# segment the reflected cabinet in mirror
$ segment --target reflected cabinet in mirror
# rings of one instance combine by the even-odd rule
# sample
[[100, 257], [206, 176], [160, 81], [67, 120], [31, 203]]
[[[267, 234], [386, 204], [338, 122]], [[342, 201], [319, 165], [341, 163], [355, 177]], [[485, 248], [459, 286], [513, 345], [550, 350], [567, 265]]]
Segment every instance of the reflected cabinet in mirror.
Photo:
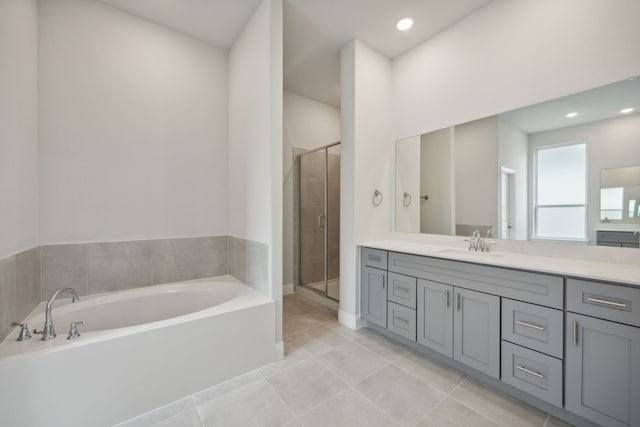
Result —
[[634, 78], [561, 98], [401, 140], [396, 143], [396, 231], [467, 236], [477, 230], [482, 235], [496, 238], [596, 244], [596, 230], [625, 231], [640, 230], [640, 78]]

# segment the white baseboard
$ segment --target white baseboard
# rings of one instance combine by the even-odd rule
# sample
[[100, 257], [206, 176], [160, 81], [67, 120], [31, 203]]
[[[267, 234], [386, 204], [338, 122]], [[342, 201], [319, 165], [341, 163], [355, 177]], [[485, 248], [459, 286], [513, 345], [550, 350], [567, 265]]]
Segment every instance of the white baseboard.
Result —
[[290, 284], [284, 284], [283, 287], [283, 295], [288, 295], [294, 293], [294, 284], [292, 283], [288, 283]]
[[285, 342], [281, 341], [275, 344], [275, 362], [277, 362], [284, 359], [284, 343]]
[[352, 329], [360, 329], [363, 325], [362, 316], [352, 314], [339, 309], [338, 314], [338, 321], [339, 323]]

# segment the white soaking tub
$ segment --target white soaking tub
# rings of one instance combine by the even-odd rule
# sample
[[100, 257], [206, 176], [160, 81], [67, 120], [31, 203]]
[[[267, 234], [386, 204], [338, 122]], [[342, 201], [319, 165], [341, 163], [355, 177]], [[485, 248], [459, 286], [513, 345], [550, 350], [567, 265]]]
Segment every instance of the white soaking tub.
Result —
[[[55, 302], [52, 316], [57, 335], [53, 341], [42, 342], [39, 334], [24, 342], [17, 342], [18, 327], [0, 344], [0, 426], [109, 426], [275, 361], [275, 303], [229, 276], [171, 284], [152, 286], [82, 298], [72, 305], [69, 299]], [[41, 303], [27, 319], [31, 330], [43, 328], [45, 303]], [[66, 340], [70, 322], [85, 321], [79, 328], [81, 336], [73, 340]]]

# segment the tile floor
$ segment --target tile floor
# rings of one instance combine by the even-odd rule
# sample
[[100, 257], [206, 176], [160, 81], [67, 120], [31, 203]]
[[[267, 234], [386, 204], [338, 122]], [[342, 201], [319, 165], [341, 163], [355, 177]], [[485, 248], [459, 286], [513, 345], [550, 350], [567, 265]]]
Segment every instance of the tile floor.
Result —
[[534, 408], [488, 388], [458, 372], [415, 353], [370, 330], [364, 329], [354, 331], [337, 323], [337, 312], [296, 294], [284, 297], [284, 324], [285, 358], [279, 362], [249, 373], [123, 423], [119, 427], [160, 426], [166, 427], [213, 426], [306, 426], [367, 426], [443, 426], [561, 427], [566, 424]]

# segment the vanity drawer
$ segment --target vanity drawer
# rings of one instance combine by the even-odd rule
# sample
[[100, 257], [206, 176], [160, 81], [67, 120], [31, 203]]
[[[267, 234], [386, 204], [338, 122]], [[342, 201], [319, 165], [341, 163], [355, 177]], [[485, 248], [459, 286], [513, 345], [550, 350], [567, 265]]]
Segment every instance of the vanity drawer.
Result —
[[416, 340], [416, 311], [401, 305], [390, 302], [388, 304], [387, 329], [415, 342]]
[[502, 298], [502, 339], [559, 358], [563, 358], [563, 311]]
[[362, 260], [362, 264], [368, 266], [385, 270], [387, 269], [387, 251], [376, 249], [367, 248], [363, 247], [361, 251]]
[[567, 310], [573, 312], [640, 327], [640, 288], [636, 288], [599, 282], [573, 279], [567, 279]]
[[563, 365], [561, 360], [552, 357], [502, 340], [501, 360], [502, 358], [502, 381], [551, 404], [562, 407], [563, 377]]
[[416, 289], [417, 279], [415, 278], [391, 272], [388, 272], [388, 279], [389, 283], [388, 290], [388, 300], [405, 306], [412, 309], [416, 309]]

